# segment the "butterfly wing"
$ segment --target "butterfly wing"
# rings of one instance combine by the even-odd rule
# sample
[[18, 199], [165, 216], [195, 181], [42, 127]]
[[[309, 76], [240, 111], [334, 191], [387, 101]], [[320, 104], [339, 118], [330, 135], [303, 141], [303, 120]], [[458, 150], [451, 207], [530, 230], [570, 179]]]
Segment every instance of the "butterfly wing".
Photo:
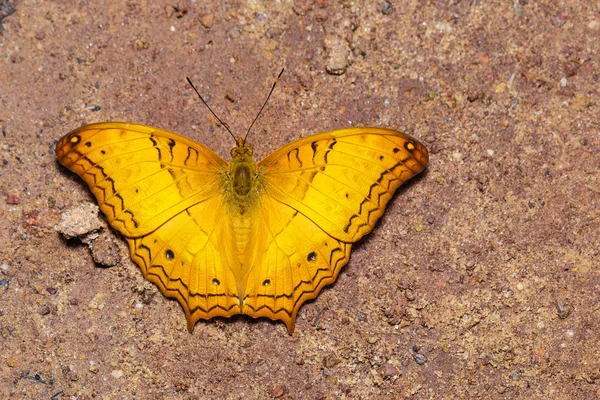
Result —
[[60, 140], [56, 147], [56, 155], [61, 163], [84, 179], [89, 186], [112, 227], [125, 236], [129, 244], [133, 260], [140, 266], [146, 278], [155, 283], [165, 295], [176, 298], [183, 306], [190, 330], [199, 318], [209, 319], [214, 316], [229, 316], [240, 312], [235, 278], [228, 267], [227, 252], [222, 252], [218, 238], [226, 236], [227, 225], [219, 217], [224, 206], [222, 194], [227, 163], [208, 148], [179, 135], [153, 127], [123, 123], [100, 123], [88, 125], [73, 131]]
[[263, 194], [260, 220], [267, 239], [264, 253], [255, 263], [249, 275], [246, 293], [243, 300], [243, 311], [254, 316], [266, 316], [272, 319], [282, 319], [291, 331], [298, 310], [304, 301], [314, 298], [324, 286], [335, 281], [342, 266], [347, 263], [352, 244], [371, 231], [397, 188], [404, 182], [423, 170], [428, 162], [428, 153], [424, 146], [408, 135], [396, 131], [376, 128], [352, 128], [323, 133], [305, 138], [280, 148], [258, 164], [258, 170], [262, 177]]
[[303, 214], [291, 207], [269, 196], [264, 196], [261, 201], [256, 227], [257, 236], [263, 245], [257, 245], [261, 250], [253, 262], [248, 264], [255, 266], [250, 271], [247, 280], [242, 309], [244, 313], [255, 318], [266, 317], [276, 320], [284, 320], [290, 333], [294, 330], [296, 315], [302, 303], [317, 296], [321, 289], [335, 281], [341, 268], [348, 262], [351, 245], [328, 235], [317, 225]]
[[222, 238], [230, 238], [231, 234], [221, 219], [225, 212], [221, 196], [215, 196], [190, 207], [183, 212], [177, 214], [168, 220], [159, 228], [147, 235], [135, 238], [127, 238], [132, 258], [140, 267], [146, 279], [155, 283], [166, 296], [176, 298], [182, 306], [186, 315], [188, 330], [192, 331], [198, 319], [209, 319], [216, 316], [229, 317], [241, 312], [237, 284], [238, 280], [230, 268], [235, 259], [227, 250], [231, 243]]

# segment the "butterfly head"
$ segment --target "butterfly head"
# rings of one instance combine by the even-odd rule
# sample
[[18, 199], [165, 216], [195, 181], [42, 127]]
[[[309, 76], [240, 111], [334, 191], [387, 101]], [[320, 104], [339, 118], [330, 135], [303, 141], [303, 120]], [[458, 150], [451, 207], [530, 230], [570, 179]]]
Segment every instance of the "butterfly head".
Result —
[[240, 137], [236, 139], [236, 146], [231, 151], [232, 159], [239, 159], [237, 160], [246, 159], [253, 160], [253, 150], [250, 146], [245, 143], [245, 139]]

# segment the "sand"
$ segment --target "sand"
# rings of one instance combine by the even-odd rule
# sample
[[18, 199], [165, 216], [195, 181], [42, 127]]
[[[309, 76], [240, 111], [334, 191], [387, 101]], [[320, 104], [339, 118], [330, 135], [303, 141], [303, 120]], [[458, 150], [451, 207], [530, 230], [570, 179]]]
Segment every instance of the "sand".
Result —
[[[0, 397], [7, 399], [518, 399], [600, 399], [600, 229], [600, 69], [600, 17], [597, 6], [581, 1], [372, 1], [342, 0], [171, 2], [129, 1], [16, 1], [14, 14], [5, 0], [0, 3], [0, 131]], [[179, 303], [164, 297], [131, 260], [123, 240], [100, 219], [115, 267], [99, 267], [86, 244], [64, 238], [54, 229], [65, 212], [94, 198], [78, 177], [56, 163], [53, 147], [61, 136], [88, 122], [125, 121], [156, 126], [188, 136], [227, 158], [234, 143], [184, 81], [188, 75], [218, 114], [238, 136], [245, 133], [282, 66], [287, 69], [249, 138], [258, 160], [286, 143], [310, 134], [351, 126], [381, 126], [405, 131], [422, 140], [431, 153], [429, 170], [397, 192], [374, 231], [357, 245], [337, 282], [301, 308], [293, 336], [282, 323], [243, 317], [199, 322], [190, 335]]]

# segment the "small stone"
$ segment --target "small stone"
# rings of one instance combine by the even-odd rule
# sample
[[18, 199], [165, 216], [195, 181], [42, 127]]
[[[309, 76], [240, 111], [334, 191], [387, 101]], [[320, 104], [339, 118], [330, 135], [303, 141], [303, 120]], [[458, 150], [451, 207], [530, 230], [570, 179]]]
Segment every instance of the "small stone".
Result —
[[57, 293], [57, 289], [56, 289], [52, 287], [48, 287], [47, 289], [46, 287], [46, 290], [49, 294], [54, 295]]
[[591, 30], [596, 31], [600, 30], [600, 22], [596, 20], [591, 20], [587, 25], [587, 27]]
[[229, 38], [235, 39], [236, 38], [240, 37], [242, 33], [242, 30], [238, 27], [234, 27], [227, 32]]
[[145, 42], [139, 39], [138, 38], [135, 42], [136, 47], [138, 50], [142, 50], [150, 48], [149, 47], [149, 43], [147, 42]]
[[72, 365], [68, 365], [70, 366], [64, 366], [62, 369], [63, 376], [67, 379], [71, 381], [78, 381], [78, 375]]
[[393, 364], [387, 363], [386, 363], [383, 369], [383, 373], [382, 374], [384, 379], [390, 379], [394, 377], [400, 375], [397, 369]]
[[43, 40], [46, 36], [44, 32], [42, 31], [40, 31], [35, 34], [35, 38], [38, 40]]
[[330, 355], [324, 357], [322, 361], [323, 366], [327, 368], [331, 368], [335, 366], [341, 362], [341, 360], [337, 358], [334, 354], [330, 354]]
[[426, 356], [420, 353], [417, 353], [412, 356], [417, 364], [422, 365], [426, 363], [427, 361], [427, 360]]
[[38, 313], [41, 315], [46, 315], [50, 314], [51, 310], [49, 305], [46, 303], [39, 308]]
[[389, 15], [393, 13], [393, 4], [389, 1], [384, 1], [381, 5], [380, 9], [381, 13], [385, 15]]
[[566, 319], [571, 313], [572, 309], [570, 305], [566, 303], [561, 299], [557, 299], [556, 304], [557, 314], [560, 319]]
[[146, 289], [142, 291], [141, 296], [143, 304], [149, 305], [150, 304], [151, 304], [156, 292], [151, 290]]
[[370, 344], [374, 344], [378, 342], [378, 338], [374, 337], [369, 337], [371, 338], [368, 338], [367, 342]]
[[319, 22], [326, 22], [328, 19], [328, 14], [326, 10], [317, 10], [315, 13], [315, 20]]
[[324, 39], [324, 44], [327, 62], [326, 63], [326, 71], [333, 75], [340, 75], [344, 74], [349, 64], [350, 49], [347, 41], [339, 37], [330, 35]]
[[102, 227], [102, 222], [98, 214], [99, 210], [98, 206], [89, 202], [78, 204], [70, 208], [61, 215], [61, 220], [55, 229], [67, 239], [84, 236], [92, 232], [97, 231]]
[[7, 195], [6, 202], [9, 205], [17, 205], [20, 203], [20, 199], [18, 195], [10, 193]]
[[414, 224], [414, 229], [416, 232], [420, 232], [424, 230], [425, 230], [425, 224], [424, 226], [423, 222], [420, 221]]
[[123, 375], [123, 371], [121, 370], [113, 370], [111, 373], [112, 377], [116, 379], [120, 379]]
[[85, 240], [92, 252], [92, 257], [97, 264], [107, 267], [111, 267], [117, 265], [121, 260], [121, 254], [117, 243], [114, 239], [114, 235], [105, 230], [92, 240]]
[[202, 16], [201, 15], [200, 21], [202, 25], [206, 28], [210, 28], [213, 26], [215, 17], [214, 18], [214, 14], [206, 14]]
[[497, 93], [504, 93], [508, 88], [507, 84], [504, 82], [500, 82], [500, 83], [494, 86], [494, 91]]
[[288, 393], [289, 393], [289, 390], [286, 385], [282, 384], [276, 384], [268, 388], [268, 395], [274, 398], [280, 398], [284, 396]]
[[17, 362], [17, 358], [15, 357], [9, 357], [6, 361], [6, 365], [9, 367], [13, 367], [15, 366]]

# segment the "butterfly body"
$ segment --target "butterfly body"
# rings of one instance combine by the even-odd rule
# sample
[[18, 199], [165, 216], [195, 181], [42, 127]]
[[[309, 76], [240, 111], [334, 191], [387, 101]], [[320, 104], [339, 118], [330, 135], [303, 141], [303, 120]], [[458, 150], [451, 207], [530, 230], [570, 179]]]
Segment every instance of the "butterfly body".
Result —
[[120, 232], [128, 242], [132, 258], [140, 267], [145, 277], [156, 284], [165, 295], [177, 299], [184, 309], [190, 332], [198, 319], [209, 319], [216, 316], [228, 317], [237, 314], [283, 320], [292, 333], [297, 312], [304, 302], [317, 296], [323, 287], [334, 282], [342, 267], [348, 262], [352, 245], [372, 229], [396, 189], [405, 181], [425, 168], [428, 161], [427, 150], [415, 139], [398, 131], [376, 128], [349, 128], [310, 136], [284, 146], [258, 163], [254, 162], [252, 148], [239, 138], [231, 152], [232, 160], [228, 163], [206, 147], [177, 134], [148, 126], [123, 123], [101, 123], [84, 126], [66, 135], [55, 147], [58, 160], [86, 181], [112, 227]]

